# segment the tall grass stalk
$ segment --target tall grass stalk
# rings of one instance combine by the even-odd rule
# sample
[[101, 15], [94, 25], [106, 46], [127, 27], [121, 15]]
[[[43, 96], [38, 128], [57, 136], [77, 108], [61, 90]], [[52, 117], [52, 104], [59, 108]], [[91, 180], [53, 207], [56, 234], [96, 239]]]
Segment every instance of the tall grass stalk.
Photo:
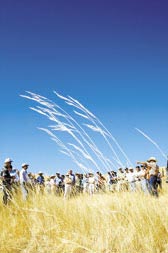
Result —
[[168, 252], [168, 191], [165, 184], [165, 190], [161, 193], [158, 199], [139, 193], [128, 193], [130, 192], [98, 194], [93, 196], [83, 195], [65, 201], [63, 198], [45, 194], [44, 195], [32, 194], [27, 201], [23, 201], [21, 195], [15, 196], [12, 202], [7, 207], [0, 203], [0, 252], [5, 253], [34, 253], [38, 252], [63, 253], [111, 253], [115, 252], [128, 253], [147, 253]]

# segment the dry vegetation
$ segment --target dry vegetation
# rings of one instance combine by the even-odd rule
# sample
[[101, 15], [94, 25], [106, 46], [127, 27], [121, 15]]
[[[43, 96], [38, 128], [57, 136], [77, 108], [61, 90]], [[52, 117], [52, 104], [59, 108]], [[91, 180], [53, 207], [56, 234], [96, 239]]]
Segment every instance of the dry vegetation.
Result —
[[168, 185], [165, 184], [163, 191], [158, 199], [138, 193], [121, 193], [101, 194], [92, 196], [84, 196], [73, 198], [67, 201], [61, 198], [50, 195], [32, 195], [27, 202], [23, 202], [19, 195], [15, 197], [13, 202], [8, 207], [4, 207], [0, 202], [0, 252], [4, 253], [8, 252], [15, 253], [19, 252], [28, 253], [44, 252], [48, 253], [90, 253], [108, 253], [117, 252], [126, 253], [168, 252]]

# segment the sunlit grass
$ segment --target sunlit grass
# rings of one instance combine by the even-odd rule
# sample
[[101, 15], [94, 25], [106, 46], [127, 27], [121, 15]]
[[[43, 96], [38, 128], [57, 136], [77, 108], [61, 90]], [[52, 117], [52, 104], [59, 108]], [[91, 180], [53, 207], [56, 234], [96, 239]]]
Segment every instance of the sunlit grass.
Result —
[[81, 196], [73, 198], [69, 200], [64, 200], [63, 198], [50, 195], [40, 195], [34, 194], [30, 196], [28, 201], [24, 202], [19, 194], [17, 195], [9, 206], [6, 207], [0, 202], [0, 252], [9, 252], [13, 253], [17, 252], [30, 253], [40, 252], [61, 253], [81, 253], [88, 252], [99, 253], [122, 252], [135, 253], [140, 252], [144, 253], [149, 252], [168, 252], [168, 192], [166, 183], [163, 191], [158, 199], [139, 193], [119, 193], [99, 194], [92, 196]]

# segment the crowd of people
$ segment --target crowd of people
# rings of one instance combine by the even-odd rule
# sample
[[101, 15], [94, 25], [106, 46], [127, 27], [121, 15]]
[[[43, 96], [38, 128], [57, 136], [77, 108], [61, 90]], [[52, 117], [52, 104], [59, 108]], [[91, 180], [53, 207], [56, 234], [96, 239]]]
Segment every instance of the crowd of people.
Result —
[[26, 200], [30, 193], [51, 194], [62, 196], [66, 199], [73, 195], [82, 194], [88, 194], [92, 195], [96, 193], [109, 191], [110, 192], [130, 191], [131, 192], [137, 191], [141, 191], [146, 194], [150, 194], [158, 197], [158, 187], [162, 188], [162, 174], [159, 170], [159, 166], [157, 165], [157, 161], [155, 157], [151, 157], [145, 162], [137, 162], [136, 168], [119, 168], [117, 172], [115, 171], [110, 171], [103, 175], [99, 172], [93, 173], [92, 172], [83, 174], [79, 173], [74, 174], [72, 170], [69, 170], [66, 175], [63, 175], [58, 172], [54, 175], [48, 176], [44, 176], [43, 172], [39, 171], [36, 175], [28, 171], [29, 164], [23, 162], [21, 170], [13, 169], [12, 163], [12, 159], [8, 158], [4, 160], [4, 166], [1, 171], [0, 178], [0, 185], [3, 195], [3, 202], [6, 206], [11, 199], [14, 193], [21, 191], [24, 200]]

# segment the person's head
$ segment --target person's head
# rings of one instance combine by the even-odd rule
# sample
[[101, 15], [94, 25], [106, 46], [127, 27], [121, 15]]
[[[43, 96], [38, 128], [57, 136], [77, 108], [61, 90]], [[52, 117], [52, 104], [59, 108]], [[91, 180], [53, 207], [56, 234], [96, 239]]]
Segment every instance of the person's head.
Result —
[[80, 179], [83, 179], [83, 174], [80, 174]]
[[39, 176], [43, 176], [43, 172], [41, 171], [39, 171], [38, 174]]
[[12, 159], [8, 158], [6, 158], [4, 162], [4, 166], [5, 168], [9, 168], [9, 170], [12, 165], [12, 161], [13, 163]]
[[141, 170], [143, 170], [147, 168], [143, 165], [139, 166], [141, 167]]
[[139, 172], [140, 170], [140, 166], [136, 166], [136, 171]]
[[93, 177], [93, 173], [89, 173], [89, 177]]
[[134, 169], [133, 168], [129, 168], [129, 172], [132, 173], [134, 172]]
[[69, 172], [69, 175], [72, 175], [73, 171], [71, 170], [69, 170], [68, 174]]
[[27, 170], [29, 166], [29, 164], [25, 163], [22, 164], [22, 169]]

